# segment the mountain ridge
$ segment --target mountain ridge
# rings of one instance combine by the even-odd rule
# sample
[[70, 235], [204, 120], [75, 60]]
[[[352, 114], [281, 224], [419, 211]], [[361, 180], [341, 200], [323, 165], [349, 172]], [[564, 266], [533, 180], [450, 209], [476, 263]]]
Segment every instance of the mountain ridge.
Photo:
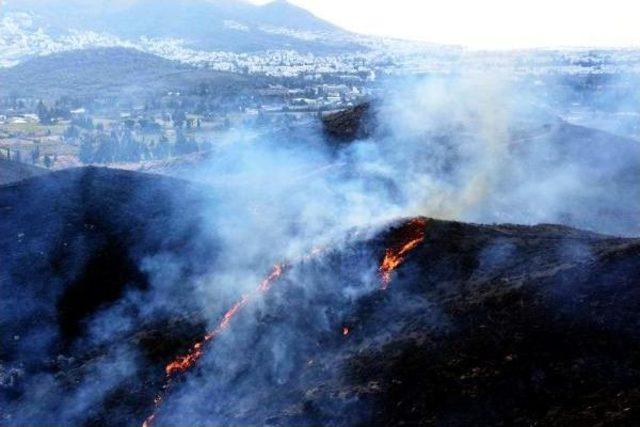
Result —
[[232, 87], [237, 84], [242, 85], [250, 84], [246, 78], [236, 74], [202, 69], [131, 48], [115, 47], [98, 47], [86, 49], [65, 51], [33, 58], [12, 67], [0, 69], [0, 78], [4, 83], [0, 88], [0, 94], [14, 94], [47, 98], [54, 98], [65, 95], [92, 96], [113, 93], [117, 95], [132, 95], [174, 90], [184, 90], [201, 82], [219, 84], [221, 90]]
[[305, 52], [325, 53], [364, 48], [346, 40], [348, 32], [316, 16], [304, 9], [284, 1], [280, 1], [257, 5], [238, 0], [183, 0], [178, 2], [170, 0], [138, 0], [118, 3], [112, 7], [106, 6], [108, 2], [87, 2], [83, 0], [74, 0], [70, 2], [55, 1], [51, 2], [33, 1], [17, 4], [7, 3], [6, 12], [26, 14], [32, 22], [33, 31], [42, 31], [46, 34], [61, 36], [68, 34], [70, 30], [115, 36], [127, 41], [134, 41], [143, 37], [155, 39], [182, 40], [187, 48], [205, 50], [221, 50], [237, 52], [256, 52], [276, 49], [292, 49]]

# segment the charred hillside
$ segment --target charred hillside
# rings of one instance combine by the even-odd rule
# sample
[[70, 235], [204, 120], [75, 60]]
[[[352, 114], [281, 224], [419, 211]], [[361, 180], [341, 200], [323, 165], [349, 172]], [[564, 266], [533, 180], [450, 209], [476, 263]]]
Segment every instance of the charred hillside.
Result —
[[[280, 270], [265, 270], [254, 296], [222, 293], [203, 311], [194, 282], [216, 276], [207, 268], [218, 255], [216, 231], [204, 229], [200, 214], [215, 203], [205, 189], [176, 179], [106, 169], [88, 168], [59, 172], [0, 188], [0, 238], [2, 297], [0, 369], [3, 424], [61, 424], [139, 425], [153, 413], [150, 424], [384, 425], [413, 424], [436, 425], [633, 424], [640, 401], [640, 282], [640, 240], [605, 236], [561, 226], [476, 225], [420, 218], [392, 224], [367, 238], [355, 238], [296, 260], [283, 260]], [[174, 277], [152, 277], [144, 261], [159, 254], [181, 260]], [[183, 355], [194, 355], [194, 348], [201, 352], [190, 367], [167, 374], [166, 367]], [[29, 394], [35, 382], [46, 391], [37, 397]], [[225, 326], [210, 340], [202, 340], [217, 325]]]
[[48, 173], [48, 170], [35, 166], [15, 161], [4, 159], [0, 157], [0, 185], [8, 184], [39, 175]]
[[[194, 248], [190, 237], [199, 234], [197, 217], [186, 215], [175, 221], [173, 215], [177, 205], [197, 206], [197, 200], [202, 200], [203, 194], [185, 182], [156, 176], [93, 167], [65, 170], [0, 188], [0, 251], [3, 255], [2, 277], [3, 313], [9, 314], [3, 319], [2, 358], [13, 358], [24, 343], [7, 335], [13, 328], [20, 328], [11, 314], [18, 307], [29, 311], [19, 316], [31, 319], [29, 329], [42, 327], [59, 330], [60, 342], [71, 343], [82, 333], [83, 323], [92, 313], [116, 301], [129, 289], [146, 289], [149, 281], [140, 265], [145, 255], [167, 251], [208, 251], [212, 248]], [[198, 265], [188, 267], [188, 274], [198, 274]], [[150, 230], [163, 230], [159, 234]]]
[[322, 117], [322, 121], [325, 134], [336, 142], [348, 142], [373, 136], [376, 126], [375, 114], [374, 109], [371, 103], [367, 102], [348, 109], [330, 113]]

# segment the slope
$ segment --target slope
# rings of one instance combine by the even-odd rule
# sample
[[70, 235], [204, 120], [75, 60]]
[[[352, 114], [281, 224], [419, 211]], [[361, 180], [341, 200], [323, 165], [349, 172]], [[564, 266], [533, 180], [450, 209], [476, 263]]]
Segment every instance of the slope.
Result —
[[0, 69], [0, 79], [4, 83], [0, 87], [0, 94], [52, 98], [63, 96], [131, 96], [183, 90], [194, 87], [200, 83], [206, 83], [216, 87], [220, 92], [237, 90], [248, 85], [247, 80], [239, 75], [199, 69], [128, 48], [96, 48], [57, 53], [41, 57], [37, 57], [7, 69]]
[[[159, 424], [390, 425], [413, 423], [424, 425], [532, 425], [633, 424], [640, 399], [640, 317], [636, 308], [640, 300], [640, 241], [599, 235], [561, 226], [480, 225], [420, 219], [422, 239], [391, 274], [389, 288], [381, 291], [377, 268], [387, 249], [403, 237], [404, 221], [392, 224], [368, 238], [358, 239], [289, 266], [262, 301], [238, 314], [227, 331], [211, 343], [196, 367], [176, 380], [167, 390], [157, 416]], [[206, 190], [175, 179], [104, 169], [87, 168], [60, 172], [0, 189], [0, 252], [10, 260], [0, 267], [2, 282], [2, 416], [9, 424], [62, 423], [137, 424], [153, 410], [153, 398], [162, 388], [165, 364], [202, 336], [205, 317], [220, 318], [232, 302], [221, 292], [204, 312], [197, 309], [198, 294], [192, 286], [217, 256], [215, 235], [203, 236], [198, 213], [216, 201], [207, 199]], [[174, 256], [185, 262], [163, 286], [164, 298], [153, 289], [143, 259], [156, 253], [164, 264]], [[100, 318], [110, 321], [97, 329], [87, 327]]]

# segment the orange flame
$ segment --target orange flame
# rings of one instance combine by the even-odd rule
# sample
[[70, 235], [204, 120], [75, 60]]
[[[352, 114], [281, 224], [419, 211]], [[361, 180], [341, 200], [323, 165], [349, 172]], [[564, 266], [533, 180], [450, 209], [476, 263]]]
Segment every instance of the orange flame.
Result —
[[[250, 295], [245, 294], [226, 312], [215, 329], [209, 332], [200, 340], [195, 343], [186, 354], [178, 356], [172, 361], [166, 365], [165, 370], [167, 378], [162, 390], [166, 391], [170, 384], [172, 379], [176, 374], [184, 372], [191, 368], [204, 354], [204, 344], [212, 340], [229, 327], [230, 322], [239, 311], [243, 307], [249, 303], [252, 297], [259, 293], [266, 293], [270, 288], [281, 276], [286, 268], [286, 264], [276, 264], [268, 276], [261, 282], [256, 290]], [[141, 427], [151, 427], [157, 413], [155, 412], [147, 417]], [[163, 394], [161, 391], [154, 400], [156, 412], [162, 401]]]
[[154, 419], [155, 419], [156, 415], [157, 414], [153, 413], [143, 422], [142, 427], [151, 427], [152, 424]]
[[391, 273], [400, 265], [404, 262], [405, 255], [424, 241], [426, 221], [424, 218], [415, 218], [405, 224], [394, 233], [393, 239], [395, 240], [391, 246], [386, 249], [384, 258], [382, 260], [378, 270], [381, 278], [381, 289], [386, 290], [391, 280]]
[[[252, 295], [243, 295], [241, 299], [232, 306], [224, 315], [216, 329], [206, 334], [203, 339], [195, 343], [187, 354], [176, 357], [176, 359], [168, 364], [165, 369], [167, 375], [170, 376], [177, 372], [183, 372], [190, 368], [203, 354], [203, 345], [214, 338], [228, 328], [229, 324], [238, 311], [250, 301]], [[270, 273], [259, 285], [257, 291], [261, 293], [267, 292], [275, 281], [284, 273], [285, 264], [276, 264]]]
[[[250, 302], [251, 298], [258, 293], [266, 293], [271, 287], [282, 275], [288, 264], [280, 263], [275, 265], [269, 275], [263, 280], [252, 294], [245, 295], [226, 312], [216, 329], [208, 333], [199, 341], [192, 346], [188, 353], [177, 357], [165, 367], [167, 379], [161, 391], [154, 400], [156, 410], [143, 421], [142, 427], [150, 427], [156, 417], [156, 412], [162, 402], [164, 393], [169, 388], [173, 376], [189, 369], [204, 355], [204, 345], [228, 328], [231, 321], [240, 309]], [[404, 260], [406, 254], [423, 242], [425, 235], [426, 218], [416, 218], [404, 224], [397, 232], [399, 237], [393, 237], [394, 241], [390, 247], [386, 249], [384, 257], [379, 268], [379, 272], [381, 279], [381, 289], [385, 290], [389, 285], [391, 278], [391, 274]], [[307, 260], [322, 252], [322, 249], [314, 249], [311, 255], [304, 256], [303, 260]], [[351, 331], [345, 325], [342, 329], [343, 336], [347, 336]]]
[[281, 264], [279, 263], [274, 266], [271, 272], [259, 285], [258, 290], [263, 293], [267, 292], [271, 286], [282, 274], [285, 268], [285, 264]]
[[225, 314], [216, 329], [206, 334], [203, 339], [195, 343], [186, 355], [179, 356], [165, 367], [166, 376], [171, 376], [177, 372], [184, 372], [196, 363], [203, 354], [203, 345], [214, 338], [226, 329], [232, 319], [239, 310], [241, 308], [249, 302], [249, 295], [243, 295], [241, 299], [232, 306]]

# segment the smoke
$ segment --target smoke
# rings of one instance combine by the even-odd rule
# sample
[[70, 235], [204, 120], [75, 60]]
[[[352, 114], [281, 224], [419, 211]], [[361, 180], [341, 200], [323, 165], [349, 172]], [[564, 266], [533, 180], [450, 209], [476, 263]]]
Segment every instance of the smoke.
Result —
[[[538, 95], [519, 82], [499, 76], [495, 78], [479, 77], [440, 78], [412, 84], [410, 91], [402, 87], [382, 110], [383, 123], [391, 132], [381, 143], [383, 154], [380, 160], [399, 176], [399, 185], [412, 201], [420, 205], [411, 210], [428, 216], [485, 223], [506, 222], [533, 224], [544, 222], [565, 224], [612, 234], [638, 234], [638, 224], [634, 218], [640, 207], [638, 186], [628, 184], [631, 176], [637, 177], [640, 155], [640, 146], [636, 141], [599, 131], [574, 125], [551, 112], [550, 99]], [[561, 88], [553, 96], [565, 97]]]
[[[372, 413], [368, 403], [343, 392], [347, 356], [369, 344], [354, 324], [364, 310], [376, 313], [370, 318], [383, 323], [385, 316], [408, 302], [400, 297], [376, 305], [367, 299], [380, 292], [377, 270], [381, 247], [368, 243], [395, 219], [419, 215], [472, 222], [563, 223], [604, 232], [637, 233], [638, 188], [623, 179], [630, 171], [637, 174], [639, 144], [607, 134], [577, 127], [548, 112], [543, 100], [503, 76], [456, 76], [392, 83], [376, 108], [377, 131], [368, 138], [337, 148], [329, 146], [321, 130], [311, 124], [300, 133], [260, 128], [231, 130], [210, 158], [181, 176], [200, 183], [207, 193], [203, 203], [186, 207], [177, 195], [168, 227], [143, 228], [140, 241], [169, 239], [162, 233], [177, 233], [186, 211], [197, 218], [197, 227], [189, 230], [189, 243], [180, 242], [136, 260], [148, 279], [148, 288], [128, 289], [120, 299], [95, 311], [74, 348], [102, 348], [104, 356], [91, 359], [73, 387], [60, 399], [61, 380], [50, 375], [32, 376], [23, 382], [24, 397], [6, 423], [85, 423], [96, 418], [90, 410], [130, 383], [130, 378], [147, 369], [150, 362], [134, 344], [137, 334], [161, 314], [171, 319], [197, 317], [204, 320], [206, 330], [214, 330], [225, 310], [241, 295], [251, 293], [277, 261], [288, 263], [286, 276], [272, 285], [272, 290], [250, 302], [233, 320], [231, 328], [215, 338], [196, 367], [168, 387], [158, 414], [160, 424], [312, 424], [365, 421]], [[500, 240], [483, 252], [480, 269], [496, 269], [512, 256], [513, 248]], [[158, 370], [155, 383], [145, 385], [151, 397], [161, 389], [162, 372]], [[124, 416], [127, 423], [141, 422], [148, 413], [138, 410]], [[573, 257], [589, 258], [585, 250], [571, 246]], [[447, 323], [433, 307], [433, 324]], [[341, 331], [346, 324], [353, 327], [346, 339]]]
[[[214, 159], [199, 169], [195, 179], [211, 184], [223, 202], [208, 217], [220, 236], [224, 252], [214, 267], [215, 296], [222, 288], [247, 292], [256, 285], [272, 263], [282, 260], [298, 261], [318, 247], [333, 252], [348, 252], [354, 243], [344, 240], [354, 230], [378, 230], [394, 218], [420, 215], [465, 221], [526, 223], [552, 222], [584, 226], [603, 231], [632, 230], [632, 224], [601, 213], [610, 202], [597, 185], [635, 165], [621, 150], [637, 150], [637, 146], [607, 147], [595, 140], [597, 151], [584, 153], [573, 149], [574, 144], [589, 144], [578, 131], [542, 107], [538, 98], [499, 78], [457, 77], [395, 84], [377, 107], [378, 133], [335, 151], [327, 149], [320, 134], [303, 141], [276, 139], [270, 132], [236, 134]], [[373, 294], [377, 286], [376, 255], [370, 252], [355, 258], [357, 265], [349, 265], [349, 272], [303, 268], [288, 272], [286, 283], [275, 284], [275, 295], [248, 307], [230, 333], [217, 338], [210, 351], [206, 353], [193, 377], [176, 387], [159, 416], [168, 423], [263, 423], [264, 407], [292, 422], [319, 423], [348, 407], [366, 419], [367, 405], [334, 399], [312, 410], [294, 407], [315, 383], [304, 376], [311, 353], [329, 366], [339, 366], [339, 348], [316, 342], [324, 336], [336, 340], [342, 325], [362, 297]], [[487, 247], [480, 269], [494, 269], [514, 255], [508, 244]], [[252, 348], [252, 357], [238, 357], [240, 349]], [[594, 176], [593, 167], [607, 161], [600, 169], [604, 176]], [[206, 294], [212, 282], [203, 282], [201, 292]], [[335, 268], [340, 263], [319, 258]], [[630, 211], [637, 203], [629, 199]]]

